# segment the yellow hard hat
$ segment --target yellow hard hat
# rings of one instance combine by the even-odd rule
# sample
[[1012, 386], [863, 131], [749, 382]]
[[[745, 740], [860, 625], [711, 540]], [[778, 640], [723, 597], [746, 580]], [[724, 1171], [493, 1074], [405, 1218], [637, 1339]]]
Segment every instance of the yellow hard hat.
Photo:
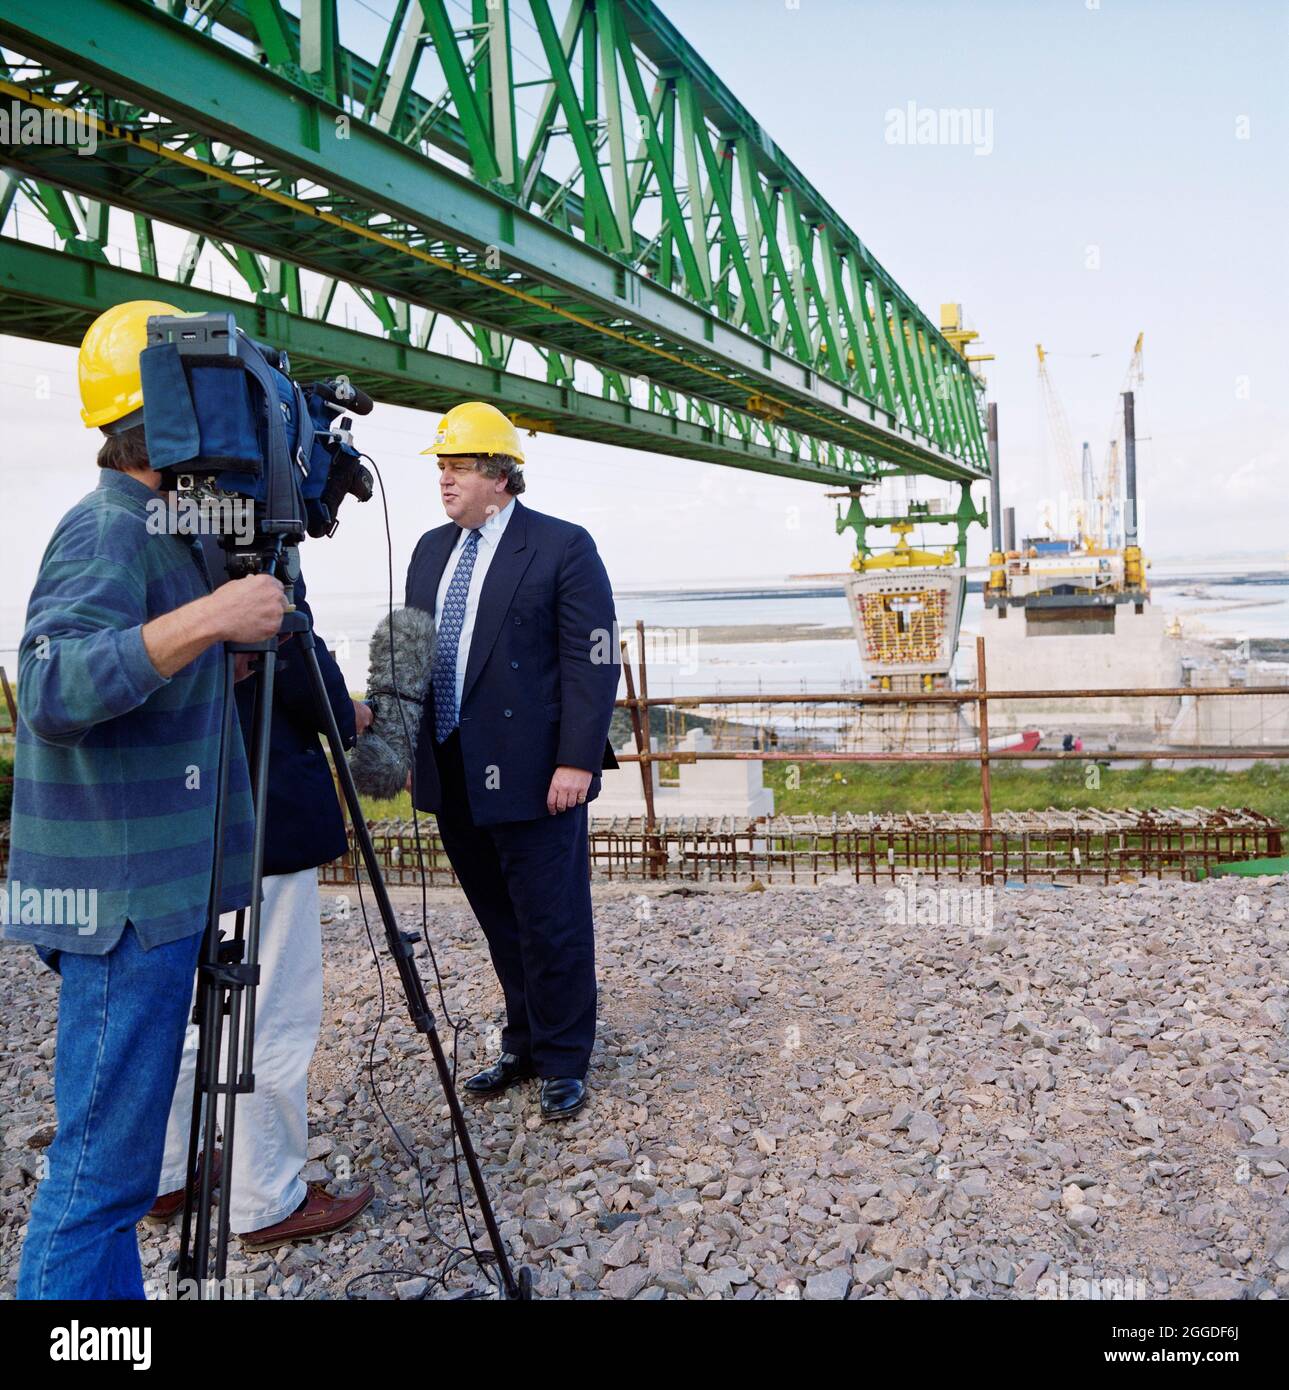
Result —
[[506, 455], [523, 464], [524, 458], [518, 432], [510, 419], [499, 409], [485, 402], [471, 401], [457, 405], [443, 416], [431, 447], [422, 452], [426, 454], [475, 456]]
[[139, 356], [146, 344], [147, 319], [155, 315], [174, 315], [183, 312], [168, 303], [150, 300], [135, 300], [119, 304], [101, 314], [91, 325], [81, 343], [78, 359], [78, 373], [83, 422], [90, 428], [106, 426], [135, 412], [143, 405]]

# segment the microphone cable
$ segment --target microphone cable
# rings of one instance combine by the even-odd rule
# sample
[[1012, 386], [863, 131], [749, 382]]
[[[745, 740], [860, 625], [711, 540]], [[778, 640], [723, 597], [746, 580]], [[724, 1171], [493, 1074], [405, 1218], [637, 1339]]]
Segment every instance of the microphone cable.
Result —
[[[456, 1202], [467, 1244], [455, 1245], [442, 1235], [430, 1213], [425, 1174], [419, 1157], [406, 1142], [382, 1101], [375, 1077], [375, 1048], [387, 1018], [387, 999], [380, 955], [371, 929], [362, 883], [362, 864], [355, 860], [355, 878], [364, 926], [377, 971], [379, 990], [379, 1017], [368, 1052], [367, 1069], [373, 1098], [385, 1122], [417, 1174], [421, 1209], [429, 1236], [447, 1252], [441, 1264], [430, 1277], [430, 1284], [448, 1291], [447, 1278], [463, 1265], [473, 1262], [499, 1296], [503, 1291], [493, 1252], [480, 1250], [469, 1220], [461, 1171], [462, 1156], [454, 1126], [450, 1125]], [[421, 893], [422, 937], [431, 966], [443, 1018], [451, 1031], [450, 1075], [456, 1085], [460, 1032], [471, 1024], [453, 1017], [447, 1005], [443, 979], [430, 938], [428, 898], [424, 852], [417, 809], [413, 798], [411, 808]], [[390, 627], [390, 678], [402, 723], [406, 746], [411, 749], [413, 742], [397, 674], [392, 624], [394, 609], [393, 549], [386, 490], [379, 467], [367, 453], [358, 455], [373, 467], [379, 484], [387, 546], [387, 610]], [[377, 1269], [355, 1275], [345, 1283], [345, 1297], [352, 1298], [351, 1288], [362, 1280], [397, 1275], [416, 1277], [425, 1271]], [[455, 1301], [482, 1298], [481, 1292], [470, 1290], [454, 1294]]]

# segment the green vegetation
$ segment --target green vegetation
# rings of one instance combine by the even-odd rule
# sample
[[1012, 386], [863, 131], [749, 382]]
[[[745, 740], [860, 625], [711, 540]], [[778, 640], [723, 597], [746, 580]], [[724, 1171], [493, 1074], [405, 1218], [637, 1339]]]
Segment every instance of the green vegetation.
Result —
[[[1176, 772], [1162, 765], [1119, 771], [1114, 764], [1098, 766], [1099, 786], [1088, 787], [1084, 762], [1064, 762], [1039, 770], [994, 763], [990, 779], [994, 811], [1084, 807], [1117, 808], [1157, 806], [1249, 807], [1289, 825], [1289, 767], [1266, 761], [1242, 773], [1195, 769]], [[800, 787], [788, 789], [790, 763], [765, 764], [765, 783], [774, 789], [776, 810], [783, 814], [886, 811], [959, 811], [980, 809], [980, 775], [976, 764], [799, 764]]]
[[386, 819], [412, 819], [412, 810], [410, 794], [404, 792], [394, 799], [384, 800], [362, 797], [362, 803], [365, 817], [369, 823]]
[[[992, 795], [994, 811], [1084, 807], [1121, 808], [1156, 806], [1249, 807], [1289, 826], [1289, 767], [1263, 762], [1247, 772], [1231, 773], [1200, 769], [1177, 772], [1161, 766], [1126, 771], [1099, 764], [1100, 787], [1089, 788], [1083, 762], [1066, 762], [1041, 770], [993, 764]], [[774, 789], [776, 810], [782, 814], [829, 814], [833, 812], [963, 811], [980, 809], [980, 773], [976, 764], [794, 764], [778, 762], [765, 764], [765, 783]], [[368, 820], [411, 817], [410, 798], [405, 794], [391, 801], [363, 801]], [[801, 785], [789, 790], [789, 769], [797, 767]]]

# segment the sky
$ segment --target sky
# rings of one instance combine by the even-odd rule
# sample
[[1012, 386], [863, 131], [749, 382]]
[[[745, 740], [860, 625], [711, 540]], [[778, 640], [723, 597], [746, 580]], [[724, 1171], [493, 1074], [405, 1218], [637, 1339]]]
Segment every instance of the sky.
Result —
[[[1058, 487], [1036, 375], [1035, 343], [1043, 343], [1076, 443], [1088, 438], [1100, 460], [1137, 332], [1145, 330], [1145, 381], [1137, 391], [1143, 539], [1151, 556], [1242, 555], [1289, 561], [1289, 400], [1277, 354], [1289, 306], [1286, 274], [1289, 6], [1279, 3], [1124, 0], [934, 3], [929, 0], [661, 0], [664, 12], [916, 302], [934, 319], [943, 300], [959, 301], [980, 337], [973, 350], [997, 354], [983, 369], [1000, 413], [1002, 491], [1026, 531]], [[819, 486], [549, 436], [528, 438], [527, 504], [581, 522], [593, 533], [616, 587], [719, 584], [845, 569], [854, 543], [833, 531], [833, 506]], [[94, 438], [78, 420], [73, 349], [0, 337], [0, 405], [6, 428], [0, 523], [7, 600], [26, 594], [55, 520], [94, 482]], [[419, 533], [442, 522], [432, 459], [422, 457], [438, 417], [381, 405], [360, 427], [359, 444], [378, 461], [389, 493], [397, 589]], [[311, 598], [385, 588], [385, 531], [379, 506], [347, 503], [337, 537], [305, 546]], [[899, 141], [898, 121], [912, 103], [917, 111], [970, 108], [978, 139], [953, 145]], [[985, 559], [987, 534], [973, 531], [971, 563]], [[6, 609], [0, 643], [12, 641]]]

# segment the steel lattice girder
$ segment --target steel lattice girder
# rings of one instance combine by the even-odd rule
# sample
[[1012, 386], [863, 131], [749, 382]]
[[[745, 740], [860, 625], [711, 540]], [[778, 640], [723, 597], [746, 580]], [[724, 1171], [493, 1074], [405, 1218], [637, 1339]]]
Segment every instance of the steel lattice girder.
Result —
[[[99, 112], [106, 122], [93, 157], [54, 145], [10, 144], [8, 161], [39, 184], [41, 203], [70, 248], [93, 254], [58, 204], [61, 188], [190, 229], [223, 244], [254, 292], [289, 302], [296, 264], [365, 287], [392, 330], [405, 332], [405, 304], [416, 303], [474, 325], [493, 365], [505, 361], [504, 334], [601, 367], [607, 378], [644, 377], [666, 409], [683, 392], [691, 419], [723, 406], [738, 438], [775, 441], [789, 424], [802, 447], [832, 446], [830, 481], [874, 476], [885, 467], [966, 481], [986, 475], [977, 390], [965, 363], [902, 293], [650, 4], [640, 0], [573, 1], [559, 34], [545, 0], [528, 0], [545, 56], [547, 94], [522, 165], [516, 153], [508, 4], [475, 5], [486, 42], [468, 53], [438, 0], [421, 0], [418, 15], [400, 0], [379, 67], [362, 72], [338, 45], [335, 4], [306, 0], [297, 24], [272, 0], [208, 10], [251, 26], [274, 72], [150, 5], [84, 0], [71, 12], [10, 0], [0, 26], [5, 45], [48, 68], [18, 73], [32, 93]], [[545, 196], [554, 178], [542, 172], [556, 111], [562, 111], [579, 160], [565, 199], [547, 197], [544, 219], [519, 205]], [[422, 45], [427, 32], [448, 84], [444, 99], [429, 106], [411, 87], [415, 53], [400, 66], [396, 50]], [[426, 156], [418, 140], [448, 109], [436, 145], [459, 141], [477, 182]], [[640, 208], [655, 194], [663, 207], [656, 235], [641, 232]], [[625, 159], [629, 96], [642, 153]], [[654, 95], [644, 93], [640, 56], [658, 66]], [[610, 160], [607, 184], [599, 162], [600, 125]], [[734, 218], [735, 163], [745, 226]], [[283, 263], [263, 275], [254, 252]], [[210, 140], [227, 141], [231, 153], [216, 159]], [[385, 130], [415, 135], [418, 144], [402, 144]], [[580, 95], [570, 57], [581, 57]], [[739, 417], [752, 401], [764, 418]]]
[[0, 333], [71, 345], [79, 343], [92, 319], [106, 307], [131, 298], [161, 299], [187, 311], [233, 311], [249, 334], [287, 350], [297, 378], [329, 377], [342, 368], [360, 379], [368, 392], [384, 402], [442, 412], [463, 398], [483, 399], [505, 407], [523, 427], [553, 430], [562, 435], [822, 483], [836, 478], [836, 467], [813, 466], [767, 446], [728, 437], [707, 427], [646, 410], [628, 402], [598, 397], [303, 316], [269, 303], [254, 304], [192, 286], [176, 287], [173, 283], [88, 258], [71, 261], [63, 252], [0, 238]]

